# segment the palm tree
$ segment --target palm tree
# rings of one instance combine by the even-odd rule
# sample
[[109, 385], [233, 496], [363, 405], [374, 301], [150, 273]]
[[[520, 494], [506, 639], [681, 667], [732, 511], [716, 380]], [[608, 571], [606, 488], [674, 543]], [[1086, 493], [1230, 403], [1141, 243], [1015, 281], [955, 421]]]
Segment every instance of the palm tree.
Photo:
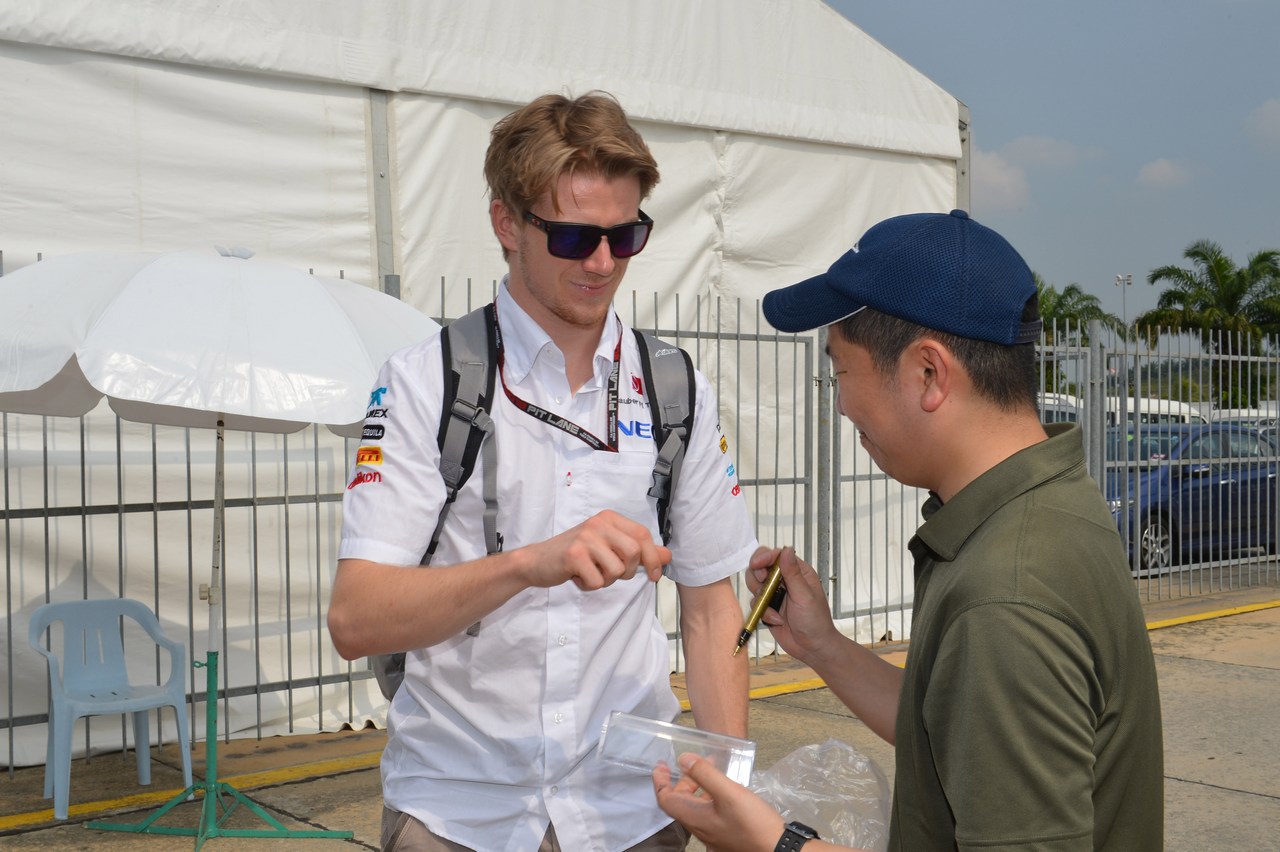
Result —
[[1037, 291], [1040, 315], [1044, 325], [1044, 337], [1041, 352], [1046, 367], [1042, 381], [1045, 391], [1054, 392], [1071, 389], [1059, 362], [1056, 346], [1085, 346], [1089, 345], [1088, 323], [1095, 319], [1104, 326], [1121, 332], [1124, 324], [1120, 318], [1103, 310], [1098, 297], [1088, 294], [1076, 283], [1070, 283], [1060, 291], [1053, 285], [1045, 282], [1039, 274], [1032, 272]]
[[1154, 341], [1161, 328], [1198, 334], [1205, 349], [1216, 352], [1229, 340], [1237, 335], [1245, 341], [1247, 354], [1255, 355], [1261, 352], [1264, 337], [1280, 333], [1280, 250], [1264, 250], [1251, 255], [1243, 267], [1237, 267], [1216, 242], [1198, 239], [1187, 247], [1182, 256], [1193, 263], [1192, 270], [1170, 265], [1151, 270], [1147, 280], [1151, 284], [1166, 280], [1170, 286], [1160, 294], [1156, 308], [1135, 318], [1134, 328], [1143, 328], [1149, 340]]
[[1089, 339], [1087, 325], [1090, 320], [1098, 320], [1103, 326], [1123, 333], [1123, 321], [1118, 317], [1103, 310], [1098, 297], [1087, 293], [1076, 283], [1070, 283], [1059, 292], [1055, 285], [1045, 282], [1039, 274], [1032, 272], [1036, 286], [1041, 317], [1044, 323], [1047, 344], [1088, 345]]

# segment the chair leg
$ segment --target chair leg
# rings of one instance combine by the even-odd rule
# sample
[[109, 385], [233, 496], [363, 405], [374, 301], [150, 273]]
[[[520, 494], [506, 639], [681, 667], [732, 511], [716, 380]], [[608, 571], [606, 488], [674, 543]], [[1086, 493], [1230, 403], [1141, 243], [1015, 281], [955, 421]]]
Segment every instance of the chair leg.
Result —
[[55, 819], [66, 820], [68, 815], [71, 759], [71, 744], [74, 728], [75, 717], [70, 713], [57, 714], [51, 736], [54, 742], [54, 754], [53, 758], [54, 774], [53, 794]]
[[54, 779], [56, 772], [55, 751], [55, 741], [57, 736], [55, 720], [55, 707], [50, 703], [48, 714], [46, 760], [45, 765], [43, 798], [48, 799], [53, 797], [54, 789]]
[[138, 710], [132, 712], [135, 744], [135, 754], [137, 767], [138, 783], [143, 786], [149, 785], [151, 781], [150, 746], [149, 731], [149, 710]]
[[189, 727], [185, 704], [173, 705], [176, 717], [178, 736], [178, 744], [182, 764], [184, 780], [184, 789], [193, 786], [193, 780], [191, 760], [191, 749]]

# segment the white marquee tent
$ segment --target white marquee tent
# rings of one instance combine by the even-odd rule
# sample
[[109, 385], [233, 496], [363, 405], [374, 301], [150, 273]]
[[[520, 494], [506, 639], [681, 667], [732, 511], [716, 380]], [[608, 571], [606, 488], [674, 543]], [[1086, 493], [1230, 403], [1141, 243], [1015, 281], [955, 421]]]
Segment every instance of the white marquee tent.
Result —
[[[656, 0], [634, 5], [574, 0], [396, 0], [356, 4], [340, 0], [0, 0], [0, 272], [49, 256], [90, 249], [159, 251], [239, 244], [272, 259], [374, 285], [395, 273], [403, 299], [432, 315], [460, 313], [467, 279], [487, 285], [505, 270], [489, 226], [481, 165], [490, 127], [514, 106], [546, 92], [609, 91], [628, 109], [658, 159], [663, 179], [644, 208], [658, 222], [649, 249], [631, 265], [625, 287], [656, 295], [650, 312], [726, 298], [753, 303], [768, 290], [823, 270], [873, 221], [898, 213], [968, 207], [967, 110], [952, 97], [818, 0]], [[19, 610], [57, 584], [66, 564], [46, 565], [43, 539], [12, 526], [6, 548], [13, 592], [6, 611], [16, 643], [25, 633]], [[11, 489], [37, 491], [42, 441], [76, 447], [81, 427], [74, 423], [23, 427], [9, 419], [5, 441]], [[749, 376], [726, 388], [744, 409], [766, 405], [773, 389]], [[334, 726], [347, 710], [330, 704], [311, 710], [311, 725]], [[38, 683], [42, 672], [11, 647], [20, 682]], [[82, 497], [78, 476], [64, 472], [74, 484], [53, 482], [74, 500]], [[287, 722], [258, 724], [263, 731], [298, 729], [296, 707]], [[377, 700], [361, 698], [352, 713], [378, 717]], [[346, 463], [335, 457], [329, 477], [340, 492]], [[730, 327], [738, 314], [704, 312], [706, 321]], [[322, 552], [337, 531], [307, 531]], [[319, 614], [322, 596], [308, 586], [304, 606]], [[77, 527], [64, 555], [86, 552]], [[258, 651], [258, 668], [286, 665]], [[315, 646], [288, 652], [315, 661]], [[715, 382], [717, 364], [701, 364]]]

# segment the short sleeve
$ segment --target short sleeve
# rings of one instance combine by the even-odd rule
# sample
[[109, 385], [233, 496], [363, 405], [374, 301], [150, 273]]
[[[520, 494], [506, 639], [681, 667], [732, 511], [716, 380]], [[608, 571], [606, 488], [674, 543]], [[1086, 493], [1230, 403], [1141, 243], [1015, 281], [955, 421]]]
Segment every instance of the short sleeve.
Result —
[[417, 564], [428, 545], [446, 495], [440, 473], [437, 441], [442, 393], [442, 365], [439, 335], [394, 354], [381, 370], [370, 397], [362, 438], [349, 462], [351, 466], [343, 499], [343, 522], [338, 558], [356, 558], [401, 565]]
[[700, 372], [695, 372], [696, 407], [694, 424], [671, 506], [673, 561], [667, 574], [678, 583], [696, 586], [708, 584], [746, 569], [750, 557], [758, 545], [740, 484], [732, 447], [720, 424], [717, 398], [711, 385]]

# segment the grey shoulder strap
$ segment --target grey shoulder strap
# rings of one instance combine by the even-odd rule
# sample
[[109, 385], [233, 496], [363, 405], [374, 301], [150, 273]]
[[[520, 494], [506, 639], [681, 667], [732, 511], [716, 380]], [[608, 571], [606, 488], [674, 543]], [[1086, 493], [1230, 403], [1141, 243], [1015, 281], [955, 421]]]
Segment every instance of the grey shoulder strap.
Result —
[[442, 330], [442, 356], [444, 367], [444, 392], [441, 422], [438, 435], [441, 474], [446, 486], [446, 498], [428, 548], [420, 563], [428, 565], [438, 545], [442, 529], [453, 504], [475, 467], [477, 454], [483, 452], [484, 533], [487, 553], [496, 553], [502, 550], [502, 535], [496, 530], [497, 512], [496, 483], [496, 442], [491, 439], [494, 427], [490, 412], [493, 406], [496, 366], [495, 315], [491, 304], [453, 321]]
[[659, 528], [664, 544], [670, 541], [673, 526], [669, 510], [670, 501], [678, 481], [687, 443], [692, 433], [696, 403], [693, 364], [687, 352], [635, 328], [634, 332], [639, 347], [644, 378], [649, 398], [654, 437], [659, 449], [648, 494], [656, 498]]
[[[496, 350], [491, 304], [453, 321], [441, 331], [443, 371], [442, 411], [438, 434], [441, 473], [446, 489], [446, 495], [428, 546], [420, 561], [424, 565], [429, 564], [437, 548], [445, 522], [460, 491], [475, 467], [477, 455], [483, 451], [484, 532], [487, 552], [492, 554], [502, 550], [502, 536], [497, 530], [496, 468], [496, 441], [491, 439], [494, 429], [490, 412], [493, 403]], [[371, 656], [370, 665], [384, 697], [391, 700], [404, 678], [405, 652]], [[466, 631], [474, 637], [480, 629], [477, 622]]]

